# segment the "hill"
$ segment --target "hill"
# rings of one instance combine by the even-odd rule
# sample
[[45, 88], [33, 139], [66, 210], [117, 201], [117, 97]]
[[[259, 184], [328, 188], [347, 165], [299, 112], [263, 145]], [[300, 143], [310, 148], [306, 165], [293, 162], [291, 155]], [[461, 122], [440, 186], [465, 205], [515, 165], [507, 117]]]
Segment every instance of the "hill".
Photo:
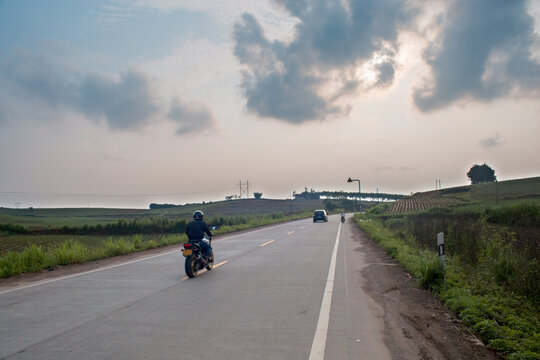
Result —
[[422, 210], [435, 207], [451, 207], [456, 206], [465, 207], [502, 205], [506, 205], [526, 200], [536, 203], [540, 203], [540, 177], [511, 180], [457, 187], [439, 190], [417, 193], [407, 198], [397, 201], [388, 207], [386, 212], [391, 213], [403, 213]]

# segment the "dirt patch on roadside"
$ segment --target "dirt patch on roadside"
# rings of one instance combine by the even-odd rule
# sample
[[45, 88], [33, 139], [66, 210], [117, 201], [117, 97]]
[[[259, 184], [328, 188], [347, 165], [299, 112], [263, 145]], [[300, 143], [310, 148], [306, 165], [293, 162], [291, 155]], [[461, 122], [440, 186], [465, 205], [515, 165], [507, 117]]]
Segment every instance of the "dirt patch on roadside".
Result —
[[363, 288], [375, 301], [384, 307], [385, 335], [385, 341], [392, 354], [392, 359], [413, 359], [432, 360], [444, 359], [453, 360], [457, 359], [472, 360], [484, 359], [495, 360], [502, 359], [484, 346], [443, 304], [428, 291], [420, 288], [414, 279], [381, 248], [367, 237], [355, 224], [351, 224], [355, 241], [359, 242], [360, 246], [358, 250], [364, 253], [367, 266], [362, 272], [363, 277], [367, 280]]

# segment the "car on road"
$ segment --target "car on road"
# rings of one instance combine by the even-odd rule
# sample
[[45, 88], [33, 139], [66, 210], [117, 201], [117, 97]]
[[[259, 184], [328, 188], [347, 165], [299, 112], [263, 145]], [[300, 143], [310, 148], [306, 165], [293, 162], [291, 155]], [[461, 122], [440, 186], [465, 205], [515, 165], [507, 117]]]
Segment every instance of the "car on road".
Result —
[[314, 213], [313, 218], [313, 222], [317, 222], [317, 221], [321, 220], [325, 222], [328, 222], [328, 218], [327, 214], [325, 210], [315, 210]]

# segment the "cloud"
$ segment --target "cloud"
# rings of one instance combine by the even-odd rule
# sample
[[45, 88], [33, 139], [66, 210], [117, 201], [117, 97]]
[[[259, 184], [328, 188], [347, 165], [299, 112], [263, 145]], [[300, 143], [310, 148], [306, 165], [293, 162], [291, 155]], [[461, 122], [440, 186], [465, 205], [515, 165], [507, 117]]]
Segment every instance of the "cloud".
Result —
[[12, 53], [0, 60], [0, 77], [5, 86], [10, 88], [12, 94], [16, 97], [36, 98], [53, 107], [72, 106], [77, 102], [76, 89], [79, 78], [72, 67], [68, 64], [43, 54], [37, 54], [21, 49], [15, 49]]
[[213, 127], [215, 123], [214, 117], [210, 110], [201, 104], [192, 103], [188, 105], [182, 104], [179, 99], [174, 99], [169, 112], [168, 118], [179, 125], [176, 134], [180, 135], [199, 132], [207, 130]]
[[385, 87], [391, 85], [393, 82], [395, 74], [395, 63], [393, 59], [389, 59], [389, 60], [373, 65], [377, 73], [377, 80], [375, 83], [375, 87]]
[[16, 121], [28, 116], [28, 111], [33, 111], [36, 119], [54, 118], [54, 112], [67, 111], [79, 113], [92, 120], [106, 123], [110, 128], [120, 130], [134, 130], [151, 124], [160, 118], [166, 118], [180, 124], [177, 134], [193, 133], [208, 129], [216, 123], [211, 113], [204, 105], [182, 106], [178, 97], [171, 98], [172, 107], [168, 109], [166, 100], [161, 100], [156, 94], [153, 82], [146, 73], [134, 67], [130, 67], [117, 75], [111, 75], [100, 73], [90, 73], [77, 69], [54, 57], [19, 49], [0, 59], [0, 88], [0, 121], [12, 120]]
[[149, 85], [149, 81], [144, 73], [132, 69], [128, 69], [119, 75], [118, 79], [112, 78], [96, 73], [86, 75], [78, 88], [80, 99], [79, 109], [87, 116], [99, 119], [104, 118], [111, 127], [115, 129], [125, 129], [134, 128], [148, 123], [159, 112], [159, 105], [155, 99]]
[[443, 24], [440, 37], [428, 45], [424, 57], [432, 72], [432, 78], [414, 91], [414, 100], [418, 108], [425, 112], [443, 108], [461, 100], [472, 100], [489, 101], [515, 92], [538, 95], [540, 88], [540, 63], [532, 57], [532, 50], [537, 40], [534, 31], [534, 20], [527, 12], [527, 0], [474, 0], [456, 0], [448, 11], [446, 20]]
[[505, 141], [502, 141], [498, 132], [495, 136], [486, 138], [479, 141], [479, 145], [484, 148], [487, 149], [495, 147], [498, 147], [505, 143]]
[[415, 13], [403, 1], [383, 0], [328, 2], [318, 0], [304, 1], [274, 0], [298, 20], [293, 40], [287, 43], [279, 40], [269, 41], [254, 15], [245, 13], [234, 26], [233, 37], [235, 45], [234, 54], [243, 66], [241, 89], [246, 100], [247, 109], [260, 116], [278, 119], [293, 123], [325, 119], [332, 116], [345, 115], [350, 111], [350, 105], [346, 103], [346, 97], [356, 91], [361, 82], [359, 72], [363, 64], [374, 62], [375, 80], [371, 87], [387, 87], [393, 82], [395, 71], [394, 55], [398, 48], [397, 38], [399, 30], [414, 19]]

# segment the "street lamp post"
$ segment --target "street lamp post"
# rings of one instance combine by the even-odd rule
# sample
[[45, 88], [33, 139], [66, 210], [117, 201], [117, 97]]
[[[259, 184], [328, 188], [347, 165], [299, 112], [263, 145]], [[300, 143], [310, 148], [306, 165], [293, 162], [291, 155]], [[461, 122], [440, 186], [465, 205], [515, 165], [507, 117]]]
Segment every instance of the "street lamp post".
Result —
[[358, 182], [359, 190], [359, 200], [361, 200], [361, 184], [359, 179], [352, 179], [350, 176], [347, 181], [348, 183], [352, 183], [352, 182], [356, 181]]

